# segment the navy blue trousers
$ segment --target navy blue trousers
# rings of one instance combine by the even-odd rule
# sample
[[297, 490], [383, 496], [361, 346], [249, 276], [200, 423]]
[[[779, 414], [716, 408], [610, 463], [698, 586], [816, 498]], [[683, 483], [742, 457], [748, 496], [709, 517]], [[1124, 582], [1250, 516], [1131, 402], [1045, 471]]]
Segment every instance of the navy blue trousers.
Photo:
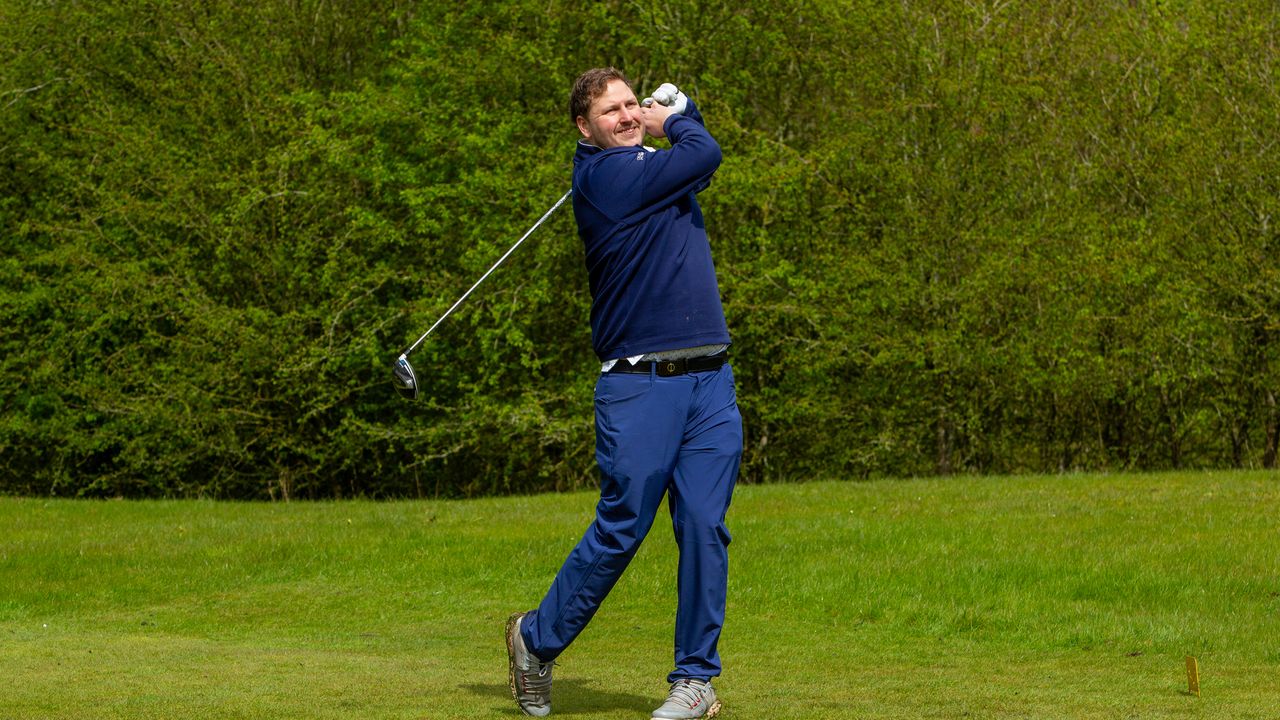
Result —
[[652, 374], [602, 373], [595, 391], [596, 457], [600, 472], [601, 492], [595, 519], [562, 566], [540, 606], [521, 623], [526, 647], [545, 662], [555, 659], [579, 635], [622, 574], [648, 532], [666, 494], [679, 553], [674, 651], [675, 667], [667, 682], [683, 678], [707, 679], [720, 675], [721, 665], [717, 645], [724, 619], [730, 535], [724, 521], [737, 478], [742, 451], [742, 428], [730, 365], [726, 363], [720, 369], [669, 377]]

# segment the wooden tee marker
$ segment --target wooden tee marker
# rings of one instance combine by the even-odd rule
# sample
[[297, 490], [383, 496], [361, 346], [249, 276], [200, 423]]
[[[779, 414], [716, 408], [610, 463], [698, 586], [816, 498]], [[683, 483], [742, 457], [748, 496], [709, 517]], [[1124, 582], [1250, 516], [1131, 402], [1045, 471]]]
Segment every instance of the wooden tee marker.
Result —
[[1198, 663], [1196, 658], [1189, 655], [1185, 657], [1185, 661], [1188, 684], [1188, 693], [1200, 698], [1200, 688]]

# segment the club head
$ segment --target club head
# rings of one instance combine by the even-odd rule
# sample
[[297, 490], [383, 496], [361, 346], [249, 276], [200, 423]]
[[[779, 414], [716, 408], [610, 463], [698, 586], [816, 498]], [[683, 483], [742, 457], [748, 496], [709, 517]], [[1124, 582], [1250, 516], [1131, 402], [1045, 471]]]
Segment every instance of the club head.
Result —
[[393, 384], [400, 395], [411, 400], [416, 399], [418, 395], [418, 384], [416, 375], [405, 354], [401, 354], [393, 366]]

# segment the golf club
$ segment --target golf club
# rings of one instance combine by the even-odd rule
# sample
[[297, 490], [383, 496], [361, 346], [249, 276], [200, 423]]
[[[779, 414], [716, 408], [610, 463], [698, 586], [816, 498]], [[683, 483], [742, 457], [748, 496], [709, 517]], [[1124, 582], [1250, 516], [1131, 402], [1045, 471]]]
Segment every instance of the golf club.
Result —
[[398, 357], [393, 367], [393, 383], [398, 393], [407, 399], [416, 399], [419, 391], [419, 383], [416, 372], [407, 358], [434, 330], [446, 318], [527, 238], [558, 208], [571, 196], [571, 188], [518, 240], [433, 324], [423, 335]]

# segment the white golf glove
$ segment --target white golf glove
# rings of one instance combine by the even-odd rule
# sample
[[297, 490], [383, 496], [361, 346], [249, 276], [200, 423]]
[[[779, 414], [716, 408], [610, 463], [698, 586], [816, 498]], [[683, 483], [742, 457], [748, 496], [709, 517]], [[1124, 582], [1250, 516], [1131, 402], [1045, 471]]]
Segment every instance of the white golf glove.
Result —
[[663, 83], [653, 94], [642, 101], [642, 105], [647, 107], [655, 103], [670, 107], [674, 113], [683, 115], [688, 107], [688, 97], [672, 83]]

